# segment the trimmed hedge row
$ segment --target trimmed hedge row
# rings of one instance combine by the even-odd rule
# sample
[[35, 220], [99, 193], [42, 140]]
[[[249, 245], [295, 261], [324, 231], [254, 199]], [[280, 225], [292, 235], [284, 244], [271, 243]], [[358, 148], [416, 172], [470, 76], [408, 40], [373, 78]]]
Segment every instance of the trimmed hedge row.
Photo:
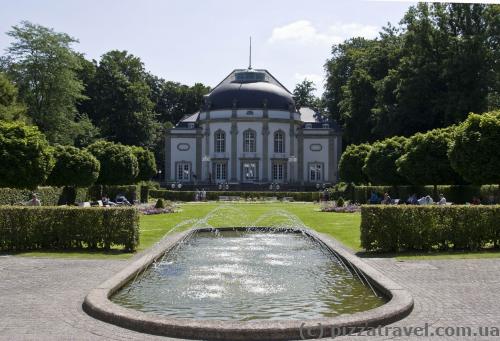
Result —
[[11, 251], [39, 249], [66, 249], [87, 247], [108, 249], [113, 245], [123, 245], [126, 250], [131, 251], [135, 250], [139, 242], [139, 218], [138, 211], [134, 208], [92, 208], [64, 207], [30, 207], [2, 206], [0, 210], [0, 250], [7, 250]]
[[79, 202], [100, 200], [104, 193], [113, 200], [120, 193], [126, 196], [129, 201], [140, 200], [142, 192], [138, 185], [116, 186], [102, 186], [96, 185], [89, 188], [59, 187], [39, 187], [35, 190], [7, 188], [0, 188], [0, 205], [13, 205], [19, 203], [29, 201], [33, 192], [37, 193], [43, 207], [44, 206], [56, 206], [77, 203]]
[[428, 195], [432, 195], [436, 201], [438, 195], [442, 193], [448, 201], [457, 204], [464, 204], [472, 201], [472, 197], [478, 197], [484, 202], [488, 201], [489, 197], [493, 196], [498, 204], [500, 197], [500, 185], [485, 185], [481, 186], [465, 185], [441, 185], [437, 187], [437, 193], [434, 195], [434, 186], [347, 186], [345, 191], [333, 191], [333, 195], [337, 198], [341, 196], [345, 199], [360, 203], [365, 204], [370, 197], [372, 191], [383, 195], [386, 191], [393, 198], [398, 198], [404, 201], [415, 192], [418, 197]]
[[[238, 196], [245, 199], [249, 198], [272, 197], [276, 197], [279, 199], [286, 197], [290, 197], [297, 201], [306, 201], [310, 202], [319, 200], [319, 192], [255, 192], [225, 191], [207, 191], [207, 200], [218, 200], [220, 196]], [[196, 193], [195, 191], [182, 191], [160, 190], [149, 190], [149, 196], [156, 199], [160, 198], [172, 201], [193, 201]]]
[[403, 250], [423, 250], [427, 251], [435, 248], [442, 249], [459, 249], [476, 250], [483, 247], [488, 243], [498, 247], [500, 240], [500, 205], [488, 206], [405, 206], [366, 205], [361, 207], [361, 245], [364, 249], [388, 252], [395, 252]]
[[74, 203], [75, 202], [80, 202], [88, 200], [88, 192], [86, 188], [58, 187], [39, 187], [37, 190], [5, 188], [0, 188], [0, 205], [11, 205], [30, 200], [32, 192], [36, 192], [43, 206], [54, 206]]

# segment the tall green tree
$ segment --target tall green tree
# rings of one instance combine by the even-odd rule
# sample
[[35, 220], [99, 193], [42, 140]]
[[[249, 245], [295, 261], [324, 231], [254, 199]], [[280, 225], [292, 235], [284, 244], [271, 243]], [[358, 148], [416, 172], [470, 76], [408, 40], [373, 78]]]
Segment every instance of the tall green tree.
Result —
[[7, 51], [7, 69], [9, 74], [19, 88], [19, 97], [27, 105], [27, 113], [33, 121], [47, 137], [51, 143], [73, 144], [76, 126], [75, 118], [77, 101], [83, 97], [82, 93], [83, 87], [76, 74], [81, 66], [78, 58], [71, 45], [78, 41], [64, 33], [59, 33], [49, 28], [23, 21], [20, 25], [16, 26], [7, 34], [14, 39]]
[[393, 136], [410, 136], [414, 134], [459, 123], [464, 120], [469, 112], [482, 112], [497, 108], [500, 104], [500, 50], [499, 46], [500, 26], [500, 6], [475, 4], [432, 4], [420, 3], [409, 8], [399, 26], [395, 27], [389, 25], [383, 29], [378, 38], [374, 39], [353, 38], [332, 47], [332, 57], [326, 63], [327, 82], [323, 99], [332, 118], [337, 120], [344, 127], [346, 143], [360, 143]]
[[297, 84], [293, 91], [293, 96], [295, 103], [297, 107], [308, 107], [317, 108], [320, 104], [319, 99], [315, 95], [316, 88], [313, 82], [305, 78], [303, 81]]
[[87, 113], [92, 120], [100, 129], [102, 136], [111, 141], [118, 142], [129, 145], [152, 146], [156, 142], [159, 126], [153, 111], [153, 103], [150, 99], [150, 88], [146, 80], [146, 74], [143, 64], [139, 58], [124, 51], [113, 50], [103, 55], [95, 71], [95, 76], [92, 82], [88, 87], [92, 103], [88, 105]]
[[193, 114], [200, 109], [203, 103], [203, 97], [210, 91], [210, 87], [204, 85], [200, 83], [190, 86], [184, 85], [176, 82], [168, 81], [147, 73], [147, 81], [151, 91], [150, 98], [154, 105], [154, 111], [159, 121], [163, 123], [169, 122], [175, 125], [183, 116]]
[[10, 121], [19, 120], [26, 120], [25, 112], [26, 110], [25, 106], [17, 101], [17, 97], [18, 93], [17, 89], [14, 84], [12, 84], [5, 74], [0, 72], [0, 120]]

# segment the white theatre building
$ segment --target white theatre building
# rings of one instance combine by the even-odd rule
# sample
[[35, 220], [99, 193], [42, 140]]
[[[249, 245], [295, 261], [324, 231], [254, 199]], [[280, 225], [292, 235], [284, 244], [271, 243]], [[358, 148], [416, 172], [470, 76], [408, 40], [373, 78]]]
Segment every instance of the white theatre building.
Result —
[[297, 108], [290, 92], [273, 76], [267, 70], [253, 69], [239, 69], [232, 72], [206, 96], [204, 104], [200, 111], [183, 118], [174, 128], [167, 130], [165, 142], [165, 182], [197, 183], [262, 184], [276, 183], [294, 185], [334, 184], [338, 178], [338, 163], [341, 153], [341, 131], [335, 123], [321, 118], [310, 108]]

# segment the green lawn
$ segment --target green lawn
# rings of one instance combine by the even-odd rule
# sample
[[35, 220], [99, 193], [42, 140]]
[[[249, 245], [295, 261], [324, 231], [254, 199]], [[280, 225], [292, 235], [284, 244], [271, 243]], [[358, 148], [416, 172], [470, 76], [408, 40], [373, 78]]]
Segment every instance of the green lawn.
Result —
[[[346, 246], [356, 251], [361, 251], [360, 242], [360, 213], [338, 213], [320, 212], [318, 204], [308, 203], [281, 203], [277, 202], [255, 203], [224, 203], [210, 202], [208, 203], [192, 203], [180, 204], [177, 213], [145, 216], [140, 217], [140, 242], [138, 252], [148, 248], [168, 233], [179, 232], [195, 226], [211, 226], [215, 227], [228, 226], [299, 226], [303, 224], [319, 232], [328, 234], [340, 241]], [[109, 252], [77, 250], [73, 251], [39, 251], [20, 253], [21, 256], [76, 258], [121, 259], [130, 258], [132, 254], [113, 249]], [[461, 252], [413, 253], [392, 255], [376, 254], [368, 254], [367, 257], [395, 257], [401, 260], [430, 259], [479, 258], [495, 258], [500, 257], [500, 252]]]

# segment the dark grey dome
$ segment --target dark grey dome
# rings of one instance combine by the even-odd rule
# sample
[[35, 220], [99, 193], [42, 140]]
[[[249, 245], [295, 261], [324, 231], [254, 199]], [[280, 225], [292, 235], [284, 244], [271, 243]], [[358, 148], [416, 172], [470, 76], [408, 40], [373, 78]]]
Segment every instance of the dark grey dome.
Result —
[[209, 110], [240, 108], [246, 108], [253, 109], [262, 108], [266, 105], [268, 109], [285, 110], [295, 109], [295, 104], [292, 95], [282, 87], [265, 81], [233, 81], [233, 82], [222, 84], [214, 89], [206, 98], [206, 104]]

